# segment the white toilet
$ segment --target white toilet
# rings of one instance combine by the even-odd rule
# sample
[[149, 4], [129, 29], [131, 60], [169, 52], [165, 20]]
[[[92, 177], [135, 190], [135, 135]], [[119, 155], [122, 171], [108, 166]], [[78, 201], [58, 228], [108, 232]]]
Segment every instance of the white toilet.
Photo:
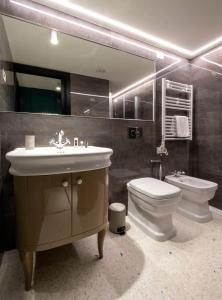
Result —
[[213, 182], [189, 176], [176, 176], [170, 175], [165, 177], [166, 182], [170, 183], [180, 188], [182, 192], [182, 200], [178, 206], [178, 212], [187, 217], [195, 221], [200, 222], [209, 222], [212, 218], [212, 214], [209, 209], [208, 201], [213, 198], [218, 187], [218, 184]]
[[154, 239], [158, 241], [164, 241], [169, 239], [173, 237], [176, 233], [175, 229], [172, 222], [172, 213], [176, 210], [178, 202], [181, 200], [181, 190], [178, 188], [165, 182], [152, 178], [146, 177], [132, 180], [127, 184], [128, 194], [128, 201], [129, 207], [128, 214], [131, 219], [145, 232]]

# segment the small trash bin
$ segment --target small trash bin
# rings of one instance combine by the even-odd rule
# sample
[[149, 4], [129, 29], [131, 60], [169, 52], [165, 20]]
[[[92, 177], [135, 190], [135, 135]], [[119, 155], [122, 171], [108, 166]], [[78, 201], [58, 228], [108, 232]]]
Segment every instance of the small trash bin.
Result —
[[126, 227], [125, 224], [126, 208], [124, 204], [120, 203], [113, 203], [109, 205], [109, 230], [114, 233], [119, 234], [125, 234]]

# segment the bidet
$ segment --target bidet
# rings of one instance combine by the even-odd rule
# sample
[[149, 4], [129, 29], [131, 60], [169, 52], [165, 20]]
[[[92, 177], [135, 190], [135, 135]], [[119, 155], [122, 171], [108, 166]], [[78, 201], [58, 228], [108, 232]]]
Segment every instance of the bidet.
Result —
[[213, 198], [218, 187], [217, 183], [212, 182], [205, 180], [189, 176], [183, 175], [179, 175], [169, 175], [165, 177], [165, 181], [176, 186], [180, 188], [182, 192], [182, 201], [178, 205], [177, 211], [183, 215], [195, 221], [200, 222], [207, 222], [212, 219], [212, 215], [209, 209], [208, 201]]

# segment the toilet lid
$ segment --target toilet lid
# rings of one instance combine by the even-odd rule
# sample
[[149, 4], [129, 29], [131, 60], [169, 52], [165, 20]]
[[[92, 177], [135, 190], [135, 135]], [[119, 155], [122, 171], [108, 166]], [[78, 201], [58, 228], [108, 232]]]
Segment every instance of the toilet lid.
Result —
[[128, 186], [132, 189], [136, 190], [136, 191], [155, 199], [163, 200], [164, 198], [167, 199], [175, 197], [180, 195], [181, 191], [178, 187], [172, 185], [154, 178], [147, 177], [145, 178], [141, 178], [133, 180], [131, 180], [128, 184]]

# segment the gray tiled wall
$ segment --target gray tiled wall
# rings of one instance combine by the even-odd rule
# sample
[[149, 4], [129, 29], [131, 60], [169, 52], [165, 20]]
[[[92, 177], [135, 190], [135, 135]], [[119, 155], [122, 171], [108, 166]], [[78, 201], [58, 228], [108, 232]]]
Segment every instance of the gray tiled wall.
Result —
[[[217, 67], [198, 58], [194, 60], [191, 70], [191, 76], [194, 87], [194, 96], [195, 100], [194, 105], [195, 116], [194, 129], [194, 139], [195, 143], [192, 152], [192, 160], [191, 165], [193, 174], [198, 177], [216, 182], [220, 185], [215, 197], [210, 203], [218, 208], [222, 209], [222, 129], [222, 76], [221, 67]], [[217, 59], [218, 54], [220, 57], [220, 64], [222, 52], [221, 49], [217, 54], [211, 55], [212, 60]]]

